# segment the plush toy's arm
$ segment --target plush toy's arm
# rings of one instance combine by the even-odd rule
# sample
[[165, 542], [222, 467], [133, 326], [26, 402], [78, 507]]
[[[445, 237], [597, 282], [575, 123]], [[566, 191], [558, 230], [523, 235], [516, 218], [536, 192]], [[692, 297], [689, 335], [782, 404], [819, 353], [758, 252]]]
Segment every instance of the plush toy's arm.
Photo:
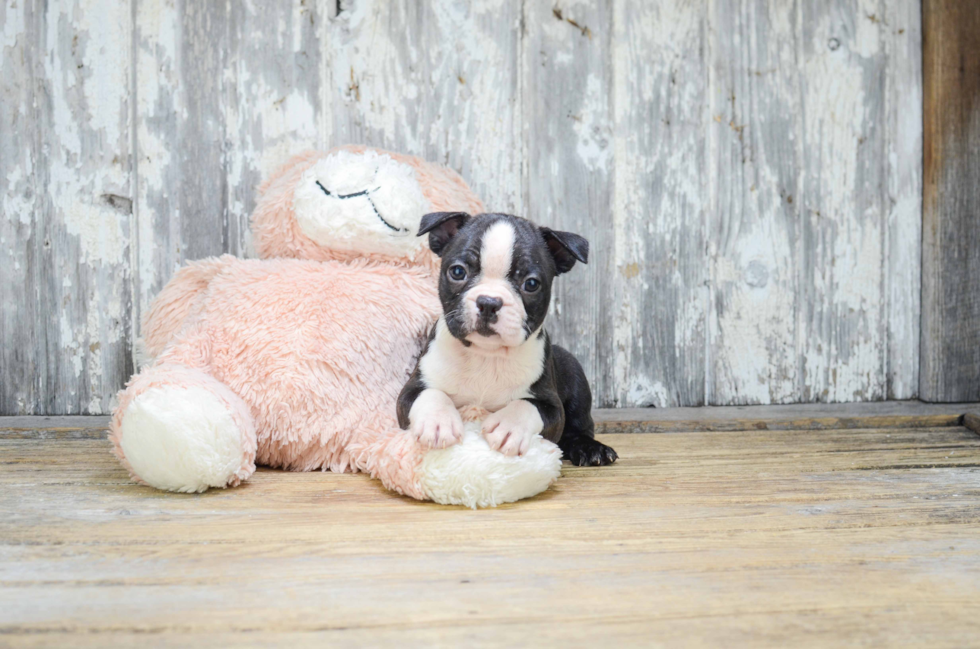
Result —
[[229, 254], [191, 262], [177, 271], [151, 303], [142, 320], [142, 366], [157, 357], [167, 344], [181, 329], [190, 316], [194, 315], [202, 302], [206, 289], [216, 274], [239, 260]]

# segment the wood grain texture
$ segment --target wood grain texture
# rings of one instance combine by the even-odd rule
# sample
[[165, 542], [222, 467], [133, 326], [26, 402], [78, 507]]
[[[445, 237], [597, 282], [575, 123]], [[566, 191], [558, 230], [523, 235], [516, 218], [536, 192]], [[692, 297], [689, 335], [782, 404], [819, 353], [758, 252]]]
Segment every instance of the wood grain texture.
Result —
[[[259, 180], [300, 149], [358, 142], [416, 154], [457, 168], [492, 210], [522, 213], [550, 226], [579, 232], [592, 241], [592, 260], [559, 280], [550, 327], [556, 340], [576, 353], [588, 371], [598, 406], [674, 406], [905, 399], [918, 395], [920, 362], [935, 358], [939, 337], [920, 332], [932, 345], [919, 351], [921, 83], [919, 0], [585, 2], [313, 0], [233, 3], [79, 0], [45, 6], [30, 1], [4, 4], [2, 106], [0, 110], [0, 263], [5, 271], [0, 291], [0, 414], [106, 413], [128, 374], [141, 313], [178, 266], [187, 260], [220, 253], [249, 254], [247, 222]], [[956, 304], [956, 273], [976, 275], [973, 234], [936, 229], [952, 243], [925, 252], [953, 283], [922, 288], [944, 303], [923, 316], [931, 332], [966, 321], [942, 355], [961, 365], [952, 373], [934, 364], [922, 381], [948, 380], [966, 400], [979, 398], [972, 293]]]
[[908, 398], [915, 395], [918, 250], [918, 153], [920, 140], [913, 107], [907, 116], [894, 104], [916, 102], [919, 74], [911, 52], [918, 48], [915, 3], [843, 2], [814, 3], [712, 3], [711, 24], [730, 37], [712, 39], [712, 195], [715, 201], [710, 237], [712, 281], [710, 404], [773, 403]]
[[[911, 428], [953, 426], [962, 424], [970, 428], [980, 408], [978, 403], [932, 404], [915, 401], [890, 401], [886, 402], [861, 402], [841, 404], [795, 404], [791, 405], [599, 409], [592, 411], [599, 433], [707, 432], [711, 431], [848, 429], [880, 427]], [[109, 419], [105, 416], [13, 416], [0, 418], [0, 438], [30, 438], [37, 435], [102, 438]]]
[[128, 261], [132, 213], [131, 184], [130, 12], [127, 5], [110, 1], [80, 0], [54, 4], [23, 2], [3, 4], [2, 110], [0, 114], [0, 189], [4, 216], [0, 220], [0, 296], [3, 313], [0, 329], [0, 413], [106, 413], [115, 392], [131, 373], [130, 282]]
[[799, 311], [803, 297], [797, 274], [802, 273], [800, 205], [802, 101], [800, 90], [803, 73], [797, 54], [800, 3], [758, 1], [741, 3], [711, 2], [710, 30], [728, 37], [711, 39], [708, 49], [711, 62], [709, 144], [709, 178], [712, 201], [709, 212], [710, 328], [706, 401], [713, 404], [782, 403], [797, 400], [814, 400], [816, 395], [803, 389], [819, 381], [815, 376], [806, 382], [801, 376], [802, 353]]
[[[679, 1], [644, 3], [618, 1], [614, 5], [615, 186], [612, 245], [600, 248], [597, 256], [609, 258], [603, 271], [609, 294], [596, 308], [597, 317], [613, 318], [612, 349], [600, 347], [613, 383], [599, 393], [603, 405], [662, 407], [705, 404], [708, 314], [706, 228], [710, 188], [706, 181], [706, 92], [710, 82], [705, 54], [708, 37], [704, 20], [704, 3]], [[609, 332], [599, 331], [597, 343], [610, 339]]]
[[[518, 65], [521, 37], [521, 3], [513, 0], [415, 2], [410, 0], [340, 2], [341, 12], [320, 26], [323, 55], [320, 136], [329, 146], [355, 142], [417, 155], [449, 166], [459, 171], [491, 210], [525, 213], [522, 191], [520, 72]], [[324, 0], [321, 4], [334, 8], [336, 0]]]
[[980, 194], [977, 190], [980, 179], [980, 4], [949, 0], [923, 0], [924, 160], [922, 309], [920, 373], [920, 396], [929, 401], [974, 400], [980, 395]]
[[34, 77], [39, 55], [33, 45], [37, 37], [33, 5], [24, 2], [14, 6], [0, 3], [0, 22], [3, 26], [2, 57], [0, 61], [0, 188], [2, 215], [0, 222], [0, 266], [4, 272], [0, 284], [0, 412], [5, 414], [42, 412], [37, 403], [42, 378], [38, 372], [35, 340], [36, 302], [25, 289], [37, 273], [35, 235], [36, 215], [41, 208], [41, 196], [33, 173], [41, 138], [34, 109], [36, 88]]
[[922, 120], [922, 9], [920, 1], [883, 0], [881, 33], [886, 57], [884, 97], [884, 155], [887, 160], [885, 208], [887, 214], [884, 230], [884, 267], [885, 310], [883, 322], [887, 339], [886, 364], [886, 390], [888, 399], [907, 399], [917, 397], [919, 390], [919, 375], [922, 254], [922, 161], [923, 157]]
[[980, 631], [975, 594], [980, 584], [977, 571], [980, 438], [961, 426], [906, 430], [888, 429], [604, 436], [622, 458], [608, 469], [566, 467], [560, 482], [538, 498], [495, 509], [476, 511], [418, 503], [386, 493], [365, 476], [322, 473], [299, 474], [260, 470], [244, 487], [195, 495], [166, 494], [130, 483], [102, 440], [0, 440], [0, 637], [7, 646], [105, 646], [130, 643], [183, 647], [295, 642], [383, 646], [466, 645], [560, 644], [574, 646], [605, 644], [828, 646], [842, 645], [969, 646]]
[[979, 409], [975, 403], [949, 404], [926, 404], [914, 401], [892, 401], [888, 402], [864, 402], [841, 404], [800, 404], [786, 405], [648, 409], [620, 408], [594, 411], [598, 431], [606, 433], [630, 433], [710, 431], [855, 429], [860, 428], [917, 428], [935, 426], [953, 426], [963, 423], [965, 414]]
[[[801, 182], [796, 200], [801, 221], [797, 316], [800, 326], [797, 348], [803, 358], [799, 376], [806, 401], [851, 401], [886, 397], [886, 363], [884, 256], [885, 211], [883, 201], [886, 183], [884, 115], [885, 55], [882, 46], [883, 37], [882, 6], [877, 0], [806, 3], [799, 14], [798, 51], [803, 61], [800, 132]], [[912, 262], [911, 254], [891, 253]]]
[[[967, 421], [970, 412], [980, 411], [979, 403], [950, 403], [934, 404], [917, 401], [879, 401], [870, 402], [827, 404], [803, 404], [768, 406], [720, 406], [709, 408], [602, 408], [591, 411], [600, 433], [635, 433], [734, 430], [820, 430], [830, 428], [872, 428], [876, 427], [919, 428], [930, 426], [954, 426]], [[82, 437], [101, 438], [110, 418], [104, 416], [72, 416], [38, 417], [0, 417], [0, 438], [27, 438], [39, 433]]]
[[963, 425], [967, 428], [980, 435], [980, 409], [965, 413], [963, 420]]
[[185, 260], [226, 253], [245, 256], [249, 251], [248, 218], [254, 206], [257, 188], [261, 180], [295, 153], [320, 145], [316, 132], [319, 100], [320, 47], [316, 31], [319, 14], [307, 2], [247, 3], [172, 3], [165, 0], [135, 0], [137, 74], [135, 80], [138, 101], [139, 245], [133, 264], [138, 270], [139, 303], [133, 315], [135, 323], [146, 305]]
[[137, 151], [138, 195], [136, 209], [139, 236], [132, 264], [138, 269], [139, 301], [133, 313], [134, 326], [139, 326], [139, 318], [152, 298], [184, 261], [241, 250], [230, 242], [227, 235], [228, 204], [227, 200], [225, 86], [233, 71], [229, 65], [229, 22], [225, 5], [217, 3], [174, 3], [167, 0], [134, 0], [136, 71], [135, 80], [138, 124], [135, 144]]
[[609, 304], [615, 280], [612, 253], [615, 227], [609, 228], [615, 161], [612, 104], [613, 90], [612, 67], [612, 2], [524, 3], [523, 29], [525, 33], [521, 66], [525, 128], [524, 145], [527, 166], [525, 214], [536, 222], [554, 229], [580, 233], [590, 241], [590, 256], [588, 265], [577, 264], [568, 274], [559, 278], [553, 287], [548, 329], [555, 342], [569, 350], [582, 364], [600, 403], [615, 402], [614, 359], [618, 356], [613, 338], [614, 323]]
[[[979, 403], [923, 403], [919, 401], [866, 401], [856, 403], [802, 404], [767, 406], [718, 406], [707, 408], [603, 408], [591, 411], [599, 433], [656, 433], [767, 430], [816, 430], [866, 428], [919, 428], [963, 425], [973, 430], [980, 407]], [[103, 416], [60, 416], [56, 417], [0, 417], [0, 439], [28, 439], [36, 436], [103, 439], [110, 418]]]

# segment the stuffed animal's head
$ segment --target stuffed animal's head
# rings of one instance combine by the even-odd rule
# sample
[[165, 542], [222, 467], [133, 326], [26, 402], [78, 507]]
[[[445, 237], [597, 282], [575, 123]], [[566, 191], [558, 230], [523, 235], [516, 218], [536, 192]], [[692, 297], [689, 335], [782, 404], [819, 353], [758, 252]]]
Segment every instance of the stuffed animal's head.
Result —
[[260, 198], [252, 217], [252, 235], [256, 251], [261, 258], [286, 257], [319, 260], [344, 260], [366, 258], [436, 267], [438, 263], [422, 238], [416, 237], [423, 214], [435, 211], [482, 211], [482, 204], [462, 179], [451, 169], [413, 157], [360, 146], [345, 146], [324, 153], [312, 152], [294, 157], [260, 188]]

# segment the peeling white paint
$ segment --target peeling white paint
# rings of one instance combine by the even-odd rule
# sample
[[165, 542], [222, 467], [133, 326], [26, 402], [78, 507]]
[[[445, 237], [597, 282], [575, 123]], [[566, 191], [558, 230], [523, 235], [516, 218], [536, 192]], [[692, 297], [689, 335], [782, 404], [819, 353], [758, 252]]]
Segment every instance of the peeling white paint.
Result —
[[634, 407], [667, 407], [670, 402], [667, 389], [661, 382], [652, 380], [644, 375], [640, 374], [631, 379], [631, 384], [627, 392], [627, 401]]
[[30, 226], [32, 222], [34, 201], [33, 197], [32, 178], [34, 173], [32, 156], [28, 155], [24, 157], [24, 167], [16, 166], [6, 173], [6, 190], [2, 197], [3, 212], [6, 218], [12, 221], [16, 218], [23, 226]]
[[921, 10], [919, 1], [887, 0], [884, 4], [885, 41], [884, 45], [887, 56], [885, 103], [886, 152], [888, 160], [887, 185], [888, 214], [885, 226], [885, 266], [886, 298], [888, 399], [907, 399], [917, 397], [919, 382], [922, 209], [922, 131]]
[[804, 349], [806, 374], [809, 386], [820, 400], [847, 401], [882, 398], [885, 383], [882, 294], [883, 249], [881, 231], [884, 215], [876, 183], [862, 185], [860, 161], [867, 156], [865, 144], [876, 123], [877, 114], [871, 112], [877, 104], [868, 101], [865, 89], [866, 66], [874, 63], [849, 55], [852, 50], [866, 58], [878, 55], [880, 26], [859, 9], [854, 18], [858, 27], [852, 40], [841, 38], [843, 46], [831, 52], [826, 44], [840, 32], [832, 13], [813, 24], [813, 53], [804, 64], [804, 104], [806, 108], [803, 131], [805, 159], [808, 168], [806, 206], [819, 213], [814, 230], [815, 293], [808, 299], [825, 303], [826, 325], [819, 321], [806, 323], [809, 329]]
[[[128, 242], [122, 227], [126, 218], [112, 207], [88, 204], [79, 199], [73, 200], [69, 199], [62, 204], [61, 213], [68, 233], [77, 237], [82, 251], [82, 262], [92, 264], [99, 262], [113, 264], [123, 264], [125, 248]], [[65, 193], [70, 190], [71, 184], [67, 183], [63, 186]]]
[[[20, 63], [33, 62], [31, 70], [5, 79], [3, 102], [17, 113], [13, 126], [35, 148], [30, 138], [40, 135], [40, 155], [4, 152], [0, 159], [15, 163], [1, 171], [5, 188], [2, 203], [5, 219], [18, 224], [19, 246], [31, 252], [30, 272], [22, 265], [23, 253], [18, 253], [10, 267], [20, 275], [19, 295], [13, 301], [15, 310], [20, 299], [33, 301], [4, 333], [3, 346], [20, 346], [38, 340], [31, 362], [47, 364], [45, 372], [23, 377], [23, 368], [0, 365], [0, 385], [18, 383], [17, 393], [3, 393], [4, 414], [40, 414], [40, 409], [54, 407], [54, 414], [87, 411], [103, 414], [110, 395], [125, 381], [123, 358], [126, 348], [123, 306], [130, 284], [128, 261], [130, 185], [129, 146], [130, 8], [107, 0], [78, 0], [46, 8], [29, 21], [9, 14], [14, 5], [4, 6], [4, 47], [11, 42], [11, 29], [23, 30], [12, 42], [31, 40], [30, 60], [24, 51], [16, 54]], [[26, 12], [42, 11], [39, 7], [26, 6]], [[4, 296], [5, 310], [12, 303]]]
[[590, 74], [587, 79], [579, 114], [573, 116], [575, 134], [578, 138], [577, 153], [587, 168], [607, 171], [606, 164], [612, 150], [610, 143], [612, 135], [608, 120], [607, 97], [601, 81], [596, 75]]
[[[855, 24], [854, 45], [853, 51], [864, 58], [870, 58], [878, 54], [881, 48], [881, 26], [886, 18], [881, 15], [882, 6], [879, 0], [858, 0], [853, 15]], [[825, 44], [821, 42], [817, 46], [821, 47]]]
[[[12, 85], [2, 101], [18, 103], [18, 120], [43, 119], [43, 157], [20, 144], [0, 173], [0, 245], [6, 266], [26, 282], [28, 239], [38, 252], [33, 267], [60, 274], [44, 304], [70, 304], [50, 320], [61, 349], [59, 409], [105, 413], [118, 383], [127, 327], [186, 257], [183, 238], [195, 205], [178, 179], [194, 177], [177, 134], [219, 144], [220, 169], [205, 170], [223, 192], [213, 241], [247, 254], [250, 244], [245, 225], [257, 182], [298, 150], [357, 141], [420, 155], [458, 168], [491, 209], [511, 211], [585, 234], [594, 244], [591, 263], [562, 278], [552, 306], [555, 329], [591, 371], [598, 405], [676, 405], [915, 397], [918, 380], [919, 284], [921, 221], [921, 28], [917, 0], [831, 0], [826, 3], [615, 0], [611, 5], [571, 0], [555, 4], [441, 0], [418, 6], [374, 0], [346, 2], [337, 18], [333, 1], [207, 6], [224, 25], [215, 28], [213, 44], [191, 43], [182, 29], [184, 5], [167, 0], [139, 0], [134, 7], [105, 0], [70, 0], [27, 22], [25, 7], [2, 6], [2, 69], [17, 80], [26, 38], [47, 44], [36, 60], [39, 86]], [[197, 79], [193, 58], [204, 51], [227, 63], [215, 79]], [[25, 391], [6, 398], [19, 409], [35, 408], [40, 396]], [[139, 183], [133, 184], [129, 146], [135, 140]], [[200, 108], [214, 119], [187, 133]], [[131, 315], [126, 300], [131, 280], [136, 304]], [[126, 214], [126, 198], [134, 199], [135, 215]], [[18, 315], [16, 332], [29, 331]]]
[[[49, 158], [50, 185], [48, 189], [54, 206], [69, 234], [78, 237], [84, 263], [122, 264], [125, 247], [123, 227], [129, 216], [101, 202], [105, 193], [123, 193], [129, 179], [119, 162], [119, 154], [109, 165], [113, 148], [123, 141], [121, 125], [129, 122], [124, 110], [128, 87], [128, 39], [129, 32], [124, 25], [113, 24], [111, 16], [119, 15], [94, 2], [87, 9], [100, 17], [91, 25], [88, 19], [89, 13], [82, 11], [83, 21], [74, 20], [75, 13], [62, 6], [63, 14], [52, 16], [47, 23], [47, 40], [52, 45], [51, 55], [44, 58], [45, 72], [54, 89], [50, 94], [52, 105], [52, 154]], [[99, 151], [103, 159], [88, 164], [82, 142], [82, 128], [87, 133], [95, 133], [109, 146], [109, 155]]]
[[[615, 273], [615, 313], [612, 332], [614, 353], [612, 389], [619, 406], [645, 405], [635, 387], [636, 376], [642, 373], [671, 388], [660, 393], [659, 407], [701, 402], [703, 398], [704, 340], [707, 333], [703, 282], [707, 260], [683, 258], [681, 254], [703, 256], [705, 195], [704, 158], [705, 127], [699, 107], [704, 105], [706, 68], [699, 56], [703, 9], [680, 0], [639, 5], [624, 0], [614, 5], [613, 51], [614, 163], [613, 221], [615, 229], [611, 251]], [[657, 330], [644, 323], [658, 322]]]
[[[378, 0], [366, 0], [347, 8], [322, 31], [321, 40], [333, 44], [325, 53], [325, 72], [320, 103], [332, 119], [319, 121], [329, 143], [364, 142], [423, 156], [462, 171], [487, 205], [499, 210], [522, 211], [522, 183], [520, 159], [520, 113], [518, 80], [515, 68], [518, 46], [516, 5], [485, 2], [471, 4], [448, 1], [423, 4], [418, 11]], [[419, 22], [419, 11], [426, 15]]]

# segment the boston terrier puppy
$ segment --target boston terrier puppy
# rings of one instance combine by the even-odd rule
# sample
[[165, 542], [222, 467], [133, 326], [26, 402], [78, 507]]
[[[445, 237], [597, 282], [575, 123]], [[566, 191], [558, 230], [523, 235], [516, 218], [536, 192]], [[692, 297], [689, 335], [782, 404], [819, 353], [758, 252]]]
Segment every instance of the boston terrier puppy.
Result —
[[572, 269], [576, 261], [587, 262], [589, 243], [578, 235], [537, 226], [522, 217], [494, 213], [473, 216], [456, 211], [425, 214], [418, 235], [429, 234], [430, 249], [442, 259], [439, 292], [444, 314], [432, 329], [414, 371], [397, 400], [398, 424], [430, 448], [443, 448], [462, 440], [463, 424], [457, 408], [476, 405], [492, 412], [482, 422], [482, 434], [491, 447], [507, 455], [523, 455], [535, 434], [558, 444], [565, 458], [578, 466], [612, 464], [618, 457], [613, 449], [595, 440], [591, 410], [592, 394], [582, 367], [568, 351], [551, 343], [543, 325], [549, 308], [553, 278]]

